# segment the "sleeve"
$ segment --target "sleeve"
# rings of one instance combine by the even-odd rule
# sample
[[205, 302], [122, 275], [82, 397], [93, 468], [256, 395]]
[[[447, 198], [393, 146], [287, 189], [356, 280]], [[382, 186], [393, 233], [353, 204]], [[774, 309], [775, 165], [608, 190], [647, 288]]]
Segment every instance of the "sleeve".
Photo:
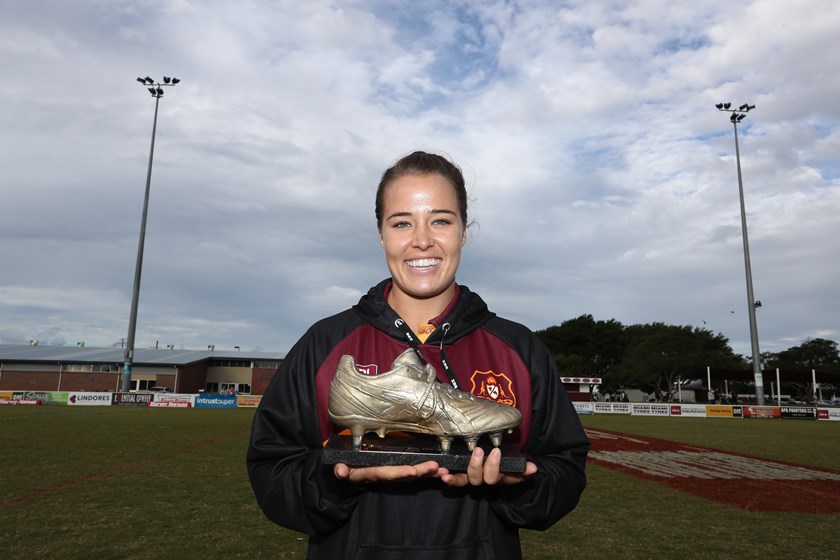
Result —
[[532, 418], [528, 439], [523, 451], [528, 460], [538, 465], [538, 472], [528, 480], [520, 484], [494, 488], [493, 510], [504, 522], [515, 527], [539, 530], [547, 529], [575, 508], [586, 485], [585, 465], [590, 445], [576, 412], [560, 380], [550, 351], [531, 333], [525, 352], [519, 351], [531, 372]]
[[343, 484], [334, 477], [331, 467], [323, 465], [321, 461], [322, 444], [316, 409], [315, 376], [321, 361], [316, 346], [316, 337], [311, 330], [291, 349], [269, 385], [254, 416], [251, 437], [246, 460], [249, 477], [259, 506], [270, 520], [282, 526], [314, 536], [326, 535], [343, 525], [357, 505], [353, 485]]

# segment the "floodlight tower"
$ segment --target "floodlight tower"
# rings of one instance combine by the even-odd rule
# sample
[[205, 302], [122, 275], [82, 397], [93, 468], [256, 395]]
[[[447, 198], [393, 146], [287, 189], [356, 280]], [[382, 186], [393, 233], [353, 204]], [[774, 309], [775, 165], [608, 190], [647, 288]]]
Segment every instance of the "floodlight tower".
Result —
[[137, 81], [147, 88], [151, 95], [155, 100], [155, 107], [150, 151], [148, 165], [137, 255], [133, 288], [128, 334], [124, 355], [124, 363], [119, 385], [119, 391], [128, 392], [131, 388], [131, 378], [133, 366], [137, 313], [144, 248], [146, 226], [155, 140], [159, 102], [164, 93], [163, 87], [176, 85], [181, 81], [177, 78], [163, 77], [163, 83], [158, 83], [150, 77], [137, 77]]
[[738, 178], [743, 246], [744, 253], [748, 308], [749, 323], [752, 353], [753, 370], [755, 383], [757, 405], [764, 405], [764, 395], [763, 380], [757, 328], [756, 309], [761, 306], [761, 302], [755, 299], [753, 289], [746, 216], [738, 139], [738, 132], [737, 125], [745, 119], [748, 112], [755, 109], [755, 105], [744, 104], [735, 109], [731, 108], [731, 102], [725, 102], [714, 105], [718, 110], [731, 113], [730, 120], [733, 124], [735, 140], [737, 173]]

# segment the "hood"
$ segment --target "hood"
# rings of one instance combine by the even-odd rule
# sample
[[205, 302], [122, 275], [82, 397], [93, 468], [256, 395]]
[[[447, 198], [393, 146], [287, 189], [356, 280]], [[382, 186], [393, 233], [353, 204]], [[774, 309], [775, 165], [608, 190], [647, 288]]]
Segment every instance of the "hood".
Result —
[[[455, 306], [444, 322], [451, 326], [445, 335], [446, 343], [452, 343], [480, 327], [487, 321], [495, 316], [480, 297], [465, 286], [459, 284], [460, 292]], [[383, 332], [397, 339], [403, 340], [403, 336], [394, 324], [395, 320], [399, 318], [398, 314], [388, 305], [384, 295], [386, 286], [392, 281], [388, 278], [371, 288], [358, 302], [353, 309], [363, 320]], [[430, 336], [424, 344], [438, 344], [444, 335], [444, 329], [437, 329]]]

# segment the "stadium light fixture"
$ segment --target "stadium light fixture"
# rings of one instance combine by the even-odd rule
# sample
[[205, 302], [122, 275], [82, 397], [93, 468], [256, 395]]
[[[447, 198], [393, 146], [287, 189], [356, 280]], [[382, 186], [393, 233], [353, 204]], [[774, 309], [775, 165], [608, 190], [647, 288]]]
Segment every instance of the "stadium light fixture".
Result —
[[136, 79], [145, 86], [156, 86], [147, 88], [150, 93], [155, 100], [155, 107], [144, 198], [134, 278], [128, 334], [124, 355], [124, 362], [119, 384], [119, 390], [123, 392], [129, 392], [131, 388], [131, 379], [133, 366], [138, 303], [143, 259], [152, 167], [154, 154], [155, 140], [159, 103], [164, 91], [162, 86], [171, 86], [175, 83], [156, 83], [152, 78], [148, 77]]
[[735, 140], [737, 173], [739, 190], [740, 207], [745, 268], [749, 323], [751, 343], [753, 370], [755, 383], [756, 401], [759, 406], [764, 405], [765, 401], [757, 327], [756, 309], [761, 306], [760, 301], [754, 298], [746, 216], [742, 175], [740, 160], [737, 125], [746, 117], [746, 113], [754, 109], [756, 105], [743, 104], [736, 110], [731, 108], [731, 103], [715, 104], [717, 110], [731, 113], [730, 120], [733, 124]]

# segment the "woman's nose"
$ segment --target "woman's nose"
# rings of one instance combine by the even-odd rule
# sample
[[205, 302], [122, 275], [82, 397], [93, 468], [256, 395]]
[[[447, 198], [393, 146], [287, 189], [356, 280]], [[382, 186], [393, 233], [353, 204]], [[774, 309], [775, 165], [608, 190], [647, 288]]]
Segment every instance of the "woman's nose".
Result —
[[425, 226], [422, 225], [415, 228], [414, 237], [413, 241], [415, 246], [416, 247], [424, 250], [428, 248], [433, 245], [433, 238], [430, 233], [429, 229]]

